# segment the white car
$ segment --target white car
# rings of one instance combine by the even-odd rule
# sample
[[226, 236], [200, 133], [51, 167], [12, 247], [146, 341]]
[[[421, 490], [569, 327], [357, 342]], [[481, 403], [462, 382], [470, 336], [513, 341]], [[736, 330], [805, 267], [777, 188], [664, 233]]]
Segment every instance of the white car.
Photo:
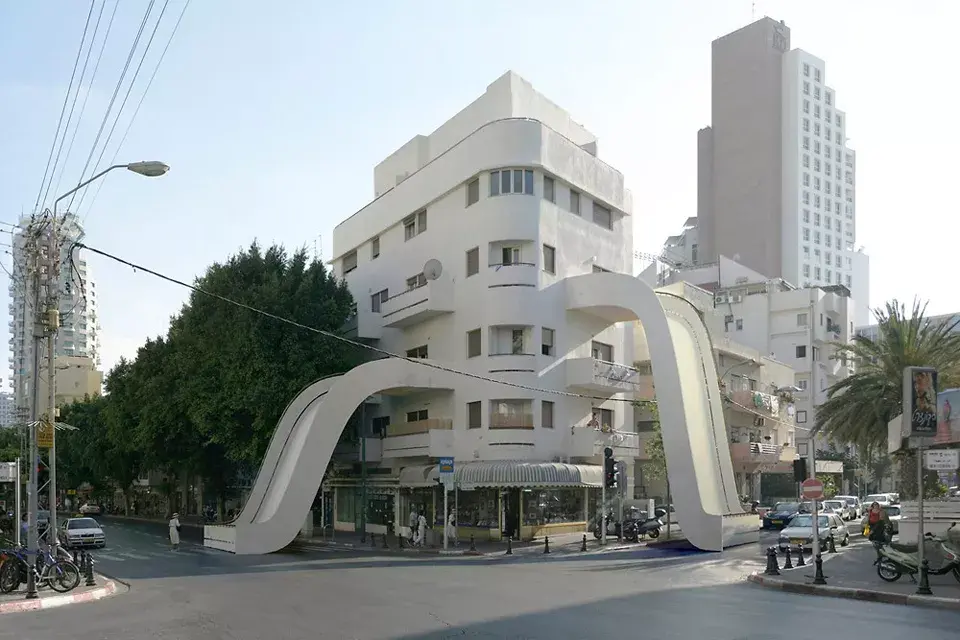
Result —
[[59, 537], [65, 548], [71, 549], [104, 548], [106, 545], [104, 532], [98, 522], [92, 518], [68, 518], [61, 526]]
[[840, 516], [843, 521], [851, 520], [855, 518], [855, 511], [850, 508], [845, 500], [837, 499], [832, 499], [824, 501], [825, 512], [828, 513], [832, 512]]
[[855, 496], [850, 496], [845, 495], [841, 496], [835, 496], [833, 500], [841, 500], [845, 501], [850, 512], [850, 520], [854, 520], [860, 518], [863, 513], [863, 508], [859, 498]]
[[[813, 527], [813, 514], [799, 514], [792, 519], [786, 528], [780, 532], [779, 541], [779, 549], [784, 552], [788, 548], [795, 549], [801, 545], [806, 549], [812, 549]], [[821, 545], [826, 545], [828, 538], [833, 537], [835, 545], [846, 546], [849, 542], [849, 532], [841, 518], [835, 514], [818, 515], [818, 532]]]
[[84, 515], [101, 515], [101, 508], [98, 504], [88, 503], [80, 507], [79, 512]]
[[885, 493], [881, 494], [874, 494], [866, 496], [863, 502], [863, 508], [865, 513], [869, 511], [871, 505], [875, 502], [879, 504], [882, 507], [890, 506], [892, 504], [891, 495], [892, 494]]

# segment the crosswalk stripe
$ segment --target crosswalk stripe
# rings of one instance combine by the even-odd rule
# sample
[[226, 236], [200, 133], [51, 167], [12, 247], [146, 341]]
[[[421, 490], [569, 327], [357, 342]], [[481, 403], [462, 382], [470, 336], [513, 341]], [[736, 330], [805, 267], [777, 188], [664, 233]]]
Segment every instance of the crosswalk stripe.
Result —
[[[143, 555], [131, 552], [118, 552], [118, 556], [119, 555], [125, 558], [133, 559], [138, 560], [148, 560], [152, 558], [150, 556]], [[158, 556], [151, 556], [156, 557]]]

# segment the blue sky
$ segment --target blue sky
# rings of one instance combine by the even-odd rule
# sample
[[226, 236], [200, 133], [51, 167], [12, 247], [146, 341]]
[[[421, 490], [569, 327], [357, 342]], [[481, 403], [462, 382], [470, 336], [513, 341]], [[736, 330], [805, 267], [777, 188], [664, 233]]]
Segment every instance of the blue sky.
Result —
[[[372, 166], [417, 133], [428, 133], [482, 93], [502, 72], [513, 68], [600, 137], [600, 156], [623, 171], [634, 194], [637, 249], [654, 252], [696, 209], [696, 131], [710, 122], [710, 41], [751, 21], [751, 2], [744, 0], [647, 1], [383, 0], [340, 4], [321, 0], [193, 0], [117, 160], [160, 159], [173, 167], [169, 175], [152, 181], [122, 171], [111, 174], [94, 202], [91, 191], [80, 210], [91, 244], [187, 281], [253, 240], [319, 247], [329, 257], [332, 226], [372, 199]], [[946, 25], [960, 23], [960, 3], [871, 1], [756, 1], [755, 13], [787, 21], [795, 45], [827, 60], [826, 77], [848, 117], [848, 134], [858, 153], [858, 240], [872, 256], [871, 304], [894, 297], [930, 299], [934, 313], [960, 311], [951, 266], [955, 244], [954, 149], [960, 148], [952, 68], [955, 55]], [[0, 3], [0, 221], [13, 222], [35, 202], [89, 4], [80, 0]], [[189, 292], [91, 255], [100, 293], [104, 367], [108, 369], [123, 355], [132, 356], [147, 337], [163, 333]], [[59, 192], [77, 182], [148, 0], [122, 0]], [[103, 161], [110, 161], [185, 0], [172, 0]], [[103, 28], [115, 0], [108, 0]]]

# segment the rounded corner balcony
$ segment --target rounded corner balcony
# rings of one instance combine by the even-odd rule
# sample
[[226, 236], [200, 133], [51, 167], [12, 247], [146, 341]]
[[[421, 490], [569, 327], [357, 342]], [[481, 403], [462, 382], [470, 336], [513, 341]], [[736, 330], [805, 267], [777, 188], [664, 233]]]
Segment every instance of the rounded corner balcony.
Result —
[[488, 288], [492, 290], [517, 287], [525, 287], [536, 288], [539, 284], [539, 269], [537, 264], [530, 262], [511, 262], [500, 264], [489, 264], [488, 283]]
[[[681, 298], [662, 297], [642, 281], [625, 274], [595, 273], [568, 278], [563, 281], [567, 312], [590, 314], [610, 322], [639, 321], [647, 333], [669, 476], [677, 513], [689, 541], [700, 549], [712, 551], [759, 540], [759, 518], [754, 514], [745, 514], [739, 501], [709, 335], [694, 307]], [[284, 548], [297, 536], [313, 502], [344, 426], [364, 399], [383, 390], [406, 388], [457, 390], [466, 384], [460, 374], [397, 358], [369, 361], [341, 375], [317, 381], [300, 392], [284, 411], [246, 503], [233, 524], [205, 526], [205, 545], [242, 554], [270, 553]], [[504, 392], [499, 382], [469, 379], [471, 395], [493, 399]], [[428, 433], [446, 431], [441, 428], [427, 429]]]
[[454, 283], [448, 278], [441, 278], [436, 280], [427, 280], [424, 284], [410, 288], [389, 298], [381, 303], [381, 315], [384, 327], [402, 328], [416, 324], [437, 316], [455, 312]]

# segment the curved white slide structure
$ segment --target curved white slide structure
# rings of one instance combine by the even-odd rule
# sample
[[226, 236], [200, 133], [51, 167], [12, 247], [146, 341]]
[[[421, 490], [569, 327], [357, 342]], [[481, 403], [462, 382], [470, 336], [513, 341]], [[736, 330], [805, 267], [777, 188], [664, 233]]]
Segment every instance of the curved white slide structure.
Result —
[[[687, 539], [697, 548], [712, 551], [758, 539], [758, 516], [743, 513], [737, 497], [714, 362], [706, 329], [694, 308], [682, 299], [658, 296], [646, 283], [624, 274], [596, 273], [569, 278], [555, 286], [566, 286], [567, 311], [580, 310], [615, 322], [639, 320], [647, 332], [673, 499]], [[364, 398], [392, 388], [456, 389], [457, 375], [399, 359], [386, 359], [364, 363], [343, 375], [320, 380], [305, 388], [285, 410], [244, 509], [232, 524], [205, 526], [205, 545], [239, 554], [262, 554], [280, 550], [295, 539], [311, 506], [345, 424]], [[494, 397], [501, 385], [490, 381], [490, 397]], [[470, 385], [477, 391], [475, 378]]]

